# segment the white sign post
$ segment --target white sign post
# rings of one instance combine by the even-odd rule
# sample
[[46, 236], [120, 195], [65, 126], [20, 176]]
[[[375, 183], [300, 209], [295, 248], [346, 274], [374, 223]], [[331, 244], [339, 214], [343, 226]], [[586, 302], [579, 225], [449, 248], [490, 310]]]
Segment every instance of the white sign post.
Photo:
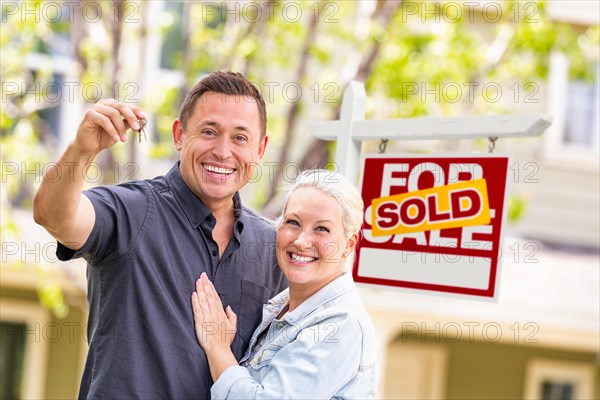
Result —
[[551, 118], [542, 114], [518, 114], [483, 116], [453, 117], [429, 117], [405, 119], [373, 120], [364, 120], [366, 97], [364, 86], [361, 82], [352, 81], [344, 92], [339, 121], [314, 121], [309, 123], [309, 131], [317, 138], [330, 141], [337, 140], [335, 161], [339, 171], [348, 177], [358, 182], [359, 163], [362, 141], [383, 139], [396, 140], [427, 140], [525, 137], [540, 136], [551, 124]]
[[[496, 299], [502, 227], [506, 212], [505, 207], [508, 157], [470, 155], [465, 157], [452, 155], [397, 156], [389, 155], [364, 156], [361, 164], [362, 141], [383, 139], [402, 140], [485, 138], [527, 137], [540, 135], [551, 123], [550, 118], [539, 114], [400, 119], [392, 120], [364, 120], [366, 97], [364, 85], [353, 81], [345, 91], [339, 121], [314, 122], [309, 126], [313, 135], [323, 140], [337, 140], [335, 160], [337, 169], [357, 184], [361, 170], [363, 174], [361, 193], [365, 202], [365, 221], [363, 227], [363, 239], [358, 245], [354, 262], [353, 275], [356, 282], [377, 287], [412, 289], [492, 299]], [[430, 183], [423, 183], [420, 178], [421, 174]]]

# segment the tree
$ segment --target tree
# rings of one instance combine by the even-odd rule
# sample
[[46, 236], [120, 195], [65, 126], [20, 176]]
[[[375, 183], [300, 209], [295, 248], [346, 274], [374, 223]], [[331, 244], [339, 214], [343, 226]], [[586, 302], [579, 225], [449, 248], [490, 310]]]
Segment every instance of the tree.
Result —
[[[513, 90], [530, 96], [539, 89], [538, 80], [546, 78], [548, 54], [558, 48], [572, 59], [572, 77], [590, 79], [590, 65], [598, 61], [599, 26], [587, 29], [549, 20], [543, 3], [507, 1], [474, 7], [469, 3], [384, 0], [352, 2], [319, 0], [287, 2], [270, 0], [263, 2], [165, 2], [158, 26], [148, 26], [150, 2], [91, 2], [101, 11], [93, 15], [83, 13], [88, 3], [79, 3], [59, 18], [42, 11], [46, 3], [30, 3], [44, 18], [24, 18], [13, 9], [15, 2], [3, 3], [0, 41], [3, 103], [0, 118], [2, 149], [2, 235], [13, 234], [16, 229], [7, 216], [12, 206], [27, 206], [35, 189], [35, 181], [22, 182], [10, 168], [52, 160], [57, 135], [48, 122], [48, 111], [57, 105], [45, 90], [58, 82], [53, 74], [52, 54], [63, 54], [75, 61], [81, 85], [94, 84], [118, 98], [117, 85], [136, 80], [148, 65], [144, 49], [150, 33], [159, 29], [163, 38], [161, 67], [181, 71], [185, 78], [180, 82], [153, 83], [152, 91], [141, 86], [141, 104], [153, 118], [154, 140], [151, 156], [175, 158], [170, 127], [187, 90], [204, 74], [217, 69], [240, 70], [260, 87], [268, 104], [270, 142], [265, 159], [275, 168], [262, 168], [263, 179], [257, 179], [253, 206], [272, 216], [280, 211], [277, 189], [283, 181], [291, 179], [284, 167], [293, 164], [302, 169], [330, 166], [333, 144], [312, 139], [305, 130], [304, 119], [337, 119], [344, 86], [353, 79], [365, 82], [369, 95], [368, 118], [408, 118], [417, 116], [498, 113], [506, 111], [503, 104], [491, 98], [496, 83], [517, 82]], [[136, 148], [132, 142], [126, 154], [121, 147], [105, 155], [104, 168], [110, 168], [115, 157], [137, 162]], [[33, 53], [47, 54], [46, 63], [33, 70], [27, 64]], [[454, 145], [450, 142], [439, 144], [448, 150]], [[97, 99], [85, 98], [89, 104]], [[488, 92], [481, 89], [488, 83]]]

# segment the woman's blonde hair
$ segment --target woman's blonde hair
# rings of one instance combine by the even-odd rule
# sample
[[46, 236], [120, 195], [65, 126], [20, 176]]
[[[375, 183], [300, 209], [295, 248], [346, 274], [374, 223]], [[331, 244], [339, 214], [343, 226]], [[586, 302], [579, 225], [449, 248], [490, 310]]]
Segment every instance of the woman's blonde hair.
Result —
[[[349, 238], [354, 234], [359, 232], [363, 222], [363, 214], [364, 204], [360, 193], [348, 179], [338, 172], [320, 169], [303, 171], [290, 186], [286, 196], [282, 216], [277, 222], [278, 227], [281, 223], [288, 202], [293, 192], [297, 189], [303, 187], [313, 187], [321, 191], [334, 197], [340, 205], [342, 210], [342, 221], [345, 237]], [[318, 204], [313, 205], [318, 207]]]

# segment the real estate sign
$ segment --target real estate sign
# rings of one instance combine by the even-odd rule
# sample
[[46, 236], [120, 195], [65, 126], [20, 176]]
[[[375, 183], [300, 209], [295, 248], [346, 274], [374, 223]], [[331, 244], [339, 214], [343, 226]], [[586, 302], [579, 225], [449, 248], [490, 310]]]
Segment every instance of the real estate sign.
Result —
[[497, 292], [502, 227], [505, 215], [508, 157], [488, 155], [476, 156], [419, 156], [365, 155], [363, 159], [362, 196], [365, 203], [363, 237], [358, 244], [353, 269], [354, 282], [370, 285], [439, 292], [495, 299]]

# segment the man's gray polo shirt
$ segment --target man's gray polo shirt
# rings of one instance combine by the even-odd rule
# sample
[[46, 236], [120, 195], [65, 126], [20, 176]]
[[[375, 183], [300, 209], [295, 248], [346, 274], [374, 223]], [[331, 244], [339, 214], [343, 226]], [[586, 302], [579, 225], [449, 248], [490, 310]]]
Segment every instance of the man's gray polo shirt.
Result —
[[94, 188], [85, 192], [96, 212], [96, 221], [90, 237], [79, 251], [74, 252], [59, 244], [57, 254], [62, 261], [83, 256], [88, 262], [88, 297], [90, 308], [88, 333], [89, 351], [80, 389], [80, 398], [114, 399], [119, 398], [207, 399], [212, 382], [205, 356], [196, 339], [190, 298], [197, 278], [205, 271], [218, 291], [225, 306], [230, 305], [238, 317], [238, 330], [231, 349], [238, 359], [243, 355], [253, 331], [260, 321], [263, 303], [286, 287], [286, 282], [277, 264], [275, 253], [275, 232], [271, 224], [240, 204], [239, 193], [234, 196], [235, 220], [233, 236], [221, 258], [211, 234], [215, 221], [210, 210], [191, 191], [183, 180], [177, 163], [166, 175], [150, 180], [134, 181], [115, 186]]

